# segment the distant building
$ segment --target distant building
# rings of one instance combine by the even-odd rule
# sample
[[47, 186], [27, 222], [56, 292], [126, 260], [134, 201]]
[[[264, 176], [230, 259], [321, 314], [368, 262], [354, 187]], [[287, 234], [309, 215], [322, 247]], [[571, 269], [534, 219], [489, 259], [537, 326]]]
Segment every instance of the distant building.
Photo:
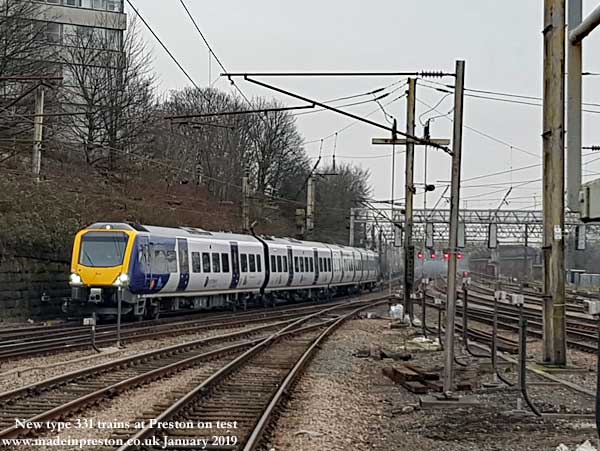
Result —
[[[46, 0], [38, 2], [44, 4], [38, 19], [45, 23], [45, 36], [46, 42], [56, 43], [59, 52], [56, 57], [55, 72], [63, 77], [63, 89], [60, 94], [60, 103], [62, 111], [75, 114], [90, 111], [95, 108], [105, 108], [106, 104], [98, 103], [107, 96], [99, 94], [98, 90], [115, 92], [120, 88], [121, 72], [124, 59], [124, 33], [127, 27], [127, 17], [124, 11], [124, 0]], [[95, 129], [90, 133], [86, 116], [73, 116], [64, 120], [62, 138], [72, 142], [84, 142], [88, 149], [101, 144], [111, 132]], [[92, 96], [85, 96], [84, 92], [94, 92]], [[92, 88], [84, 90], [84, 86]]]
[[58, 43], [63, 42], [63, 37], [74, 34], [78, 27], [86, 27], [95, 32], [104, 33], [108, 36], [112, 36], [115, 43], [119, 42], [127, 25], [126, 16], [124, 12], [124, 0], [46, 0], [39, 3], [45, 3], [42, 20], [48, 22], [47, 37]]

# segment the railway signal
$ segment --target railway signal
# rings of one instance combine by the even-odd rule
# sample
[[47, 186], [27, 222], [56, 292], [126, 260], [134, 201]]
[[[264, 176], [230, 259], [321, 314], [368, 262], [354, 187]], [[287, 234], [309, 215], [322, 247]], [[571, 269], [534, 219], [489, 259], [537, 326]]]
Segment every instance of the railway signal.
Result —
[[435, 251], [431, 251], [431, 252], [430, 256], [431, 260], [436, 260], [437, 256]]
[[446, 251], [444, 251], [443, 258], [444, 256], [444, 260], [448, 261], [450, 258], [450, 253]]
[[421, 251], [420, 250], [417, 254], [418, 259], [423, 260], [425, 257], [424, 253]]

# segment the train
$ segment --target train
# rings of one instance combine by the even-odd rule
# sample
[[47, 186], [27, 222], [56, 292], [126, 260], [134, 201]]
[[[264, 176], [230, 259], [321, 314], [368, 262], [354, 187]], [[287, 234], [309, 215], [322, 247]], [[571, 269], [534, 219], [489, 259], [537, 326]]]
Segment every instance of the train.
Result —
[[78, 231], [74, 240], [70, 275], [71, 297], [62, 308], [66, 314], [94, 314], [101, 318], [115, 317], [120, 303], [121, 314], [140, 319], [157, 317], [163, 312], [245, 307], [254, 303], [272, 305], [280, 301], [297, 301], [328, 298], [335, 295], [374, 289], [380, 279], [379, 255], [374, 251], [352, 247], [286, 238], [209, 231], [193, 227], [165, 227], [124, 223], [98, 222]]

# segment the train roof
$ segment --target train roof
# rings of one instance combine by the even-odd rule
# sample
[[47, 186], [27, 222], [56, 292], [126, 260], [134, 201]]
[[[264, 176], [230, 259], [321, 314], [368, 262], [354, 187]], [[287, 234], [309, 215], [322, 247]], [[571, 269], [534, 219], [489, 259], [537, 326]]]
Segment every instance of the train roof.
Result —
[[127, 230], [134, 230], [143, 233], [149, 233], [163, 236], [195, 238], [207, 238], [230, 241], [233, 240], [260, 243], [254, 236], [225, 232], [214, 232], [194, 227], [170, 227], [143, 225], [130, 223], [112, 223], [104, 222], [102, 223], [96, 223], [86, 228], [89, 229], [104, 229]]
[[318, 247], [326, 249], [332, 249], [349, 251], [352, 250], [360, 252], [377, 254], [377, 253], [367, 249], [359, 248], [341, 245], [310, 241], [296, 239], [287, 237], [285, 238], [281, 238], [269, 236], [261, 236], [261, 239], [263, 239], [269, 243], [284, 245], [297, 245], [309, 247], [313, 248]]
[[[132, 223], [123, 223], [99, 222], [88, 226], [87, 229], [102, 229], [129, 230], [165, 236], [176, 237], [199, 238], [207, 238], [219, 240], [229, 241], [233, 240], [237, 241], [259, 243], [258, 239], [251, 235], [226, 232], [214, 232], [194, 227], [170, 227], [143, 225]], [[334, 244], [300, 240], [293, 238], [281, 238], [270, 236], [259, 237], [269, 243], [273, 243], [287, 246], [291, 245], [324, 248], [329, 248], [348, 251], [352, 250], [365, 253], [377, 254], [376, 252], [366, 249]]]

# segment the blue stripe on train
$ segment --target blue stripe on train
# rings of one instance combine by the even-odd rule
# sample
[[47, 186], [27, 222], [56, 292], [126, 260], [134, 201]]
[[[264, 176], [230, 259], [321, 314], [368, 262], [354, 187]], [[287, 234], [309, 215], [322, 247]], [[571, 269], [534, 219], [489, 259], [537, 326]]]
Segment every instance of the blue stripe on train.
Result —
[[[169, 262], [167, 253], [171, 253], [171, 259], [175, 250], [176, 240], [173, 238], [152, 237], [152, 249], [150, 246], [150, 241], [148, 236], [138, 235], [135, 239], [134, 245], [132, 249], [129, 277], [129, 290], [134, 294], [152, 294], [157, 293], [168, 283], [171, 273], [169, 272], [152, 273], [150, 265], [151, 252], [165, 254], [165, 263]], [[177, 264], [175, 256], [175, 265]]]

